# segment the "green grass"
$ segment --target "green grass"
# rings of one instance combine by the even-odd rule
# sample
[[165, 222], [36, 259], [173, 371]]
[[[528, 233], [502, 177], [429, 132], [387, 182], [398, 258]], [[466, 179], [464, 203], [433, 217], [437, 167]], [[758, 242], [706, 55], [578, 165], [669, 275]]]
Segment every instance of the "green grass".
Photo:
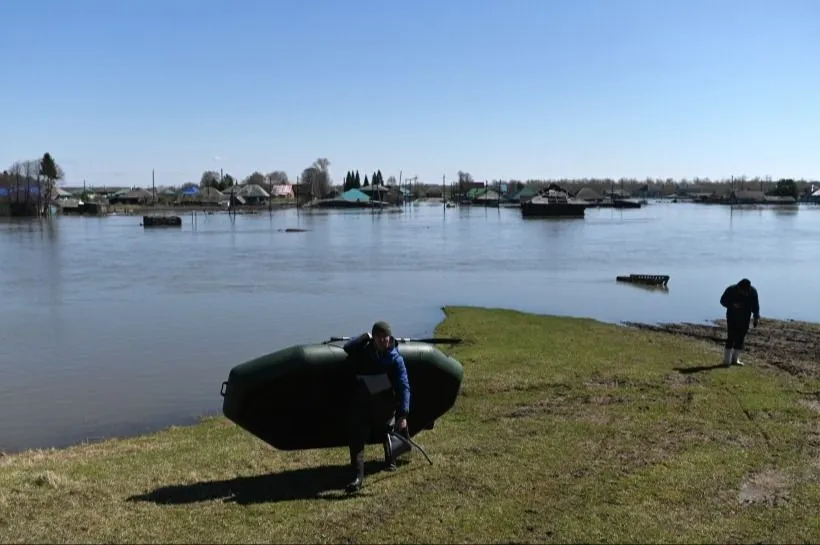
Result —
[[[820, 429], [817, 416], [818, 382], [806, 383], [750, 360], [745, 367], [684, 374], [675, 369], [714, 365], [723, 357], [720, 350], [692, 340], [579, 319], [529, 315], [510, 311], [449, 307], [436, 335], [462, 337], [465, 342], [449, 351], [466, 367], [462, 393], [454, 409], [418, 438], [432, 456], [432, 467], [417, 452], [395, 473], [372, 471], [360, 496], [349, 498], [340, 490], [348, 476], [346, 449], [279, 453], [222, 418], [207, 419], [197, 426], [172, 428], [156, 434], [56, 450], [28, 452], [0, 458], [0, 542], [548, 542], [815, 542], [820, 540]], [[367, 459], [378, 463], [382, 449], [369, 445]]]

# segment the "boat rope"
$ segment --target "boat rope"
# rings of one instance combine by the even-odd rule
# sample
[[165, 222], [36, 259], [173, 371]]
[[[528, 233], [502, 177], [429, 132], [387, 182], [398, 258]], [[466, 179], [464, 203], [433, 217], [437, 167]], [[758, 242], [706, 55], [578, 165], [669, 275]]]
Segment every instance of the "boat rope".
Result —
[[418, 449], [424, 456], [431, 465], [433, 465], [433, 463], [429, 457], [424, 449], [414, 441], [408, 437], [402, 435], [391, 430], [392, 431], [387, 431], [389, 435], [396, 438], [409, 445]]

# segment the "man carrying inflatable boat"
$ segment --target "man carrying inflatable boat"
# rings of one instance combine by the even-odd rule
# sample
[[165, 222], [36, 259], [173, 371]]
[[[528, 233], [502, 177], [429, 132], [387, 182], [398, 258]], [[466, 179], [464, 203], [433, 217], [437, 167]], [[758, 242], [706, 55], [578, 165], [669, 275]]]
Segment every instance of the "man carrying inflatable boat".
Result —
[[371, 427], [382, 427], [386, 430], [383, 445], [386, 469], [396, 470], [394, 447], [388, 432], [392, 429], [406, 436], [411, 394], [407, 371], [404, 360], [397, 348], [389, 325], [382, 320], [374, 324], [371, 331], [351, 340], [344, 345], [343, 349], [349, 355], [355, 378], [351, 386], [352, 392], [349, 410], [349, 449], [353, 478], [346, 488], [347, 493], [357, 492], [362, 486], [364, 477], [364, 449]]

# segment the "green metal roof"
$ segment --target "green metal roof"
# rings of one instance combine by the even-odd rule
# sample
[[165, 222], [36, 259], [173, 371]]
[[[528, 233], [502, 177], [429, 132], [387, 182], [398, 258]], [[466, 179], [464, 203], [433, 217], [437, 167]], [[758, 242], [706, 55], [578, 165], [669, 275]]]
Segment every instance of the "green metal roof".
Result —
[[365, 193], [356, 188], [352, 188], [342, 193], [342, 199], [354, 202], [359, 201], [368, 202], [372, 199]]

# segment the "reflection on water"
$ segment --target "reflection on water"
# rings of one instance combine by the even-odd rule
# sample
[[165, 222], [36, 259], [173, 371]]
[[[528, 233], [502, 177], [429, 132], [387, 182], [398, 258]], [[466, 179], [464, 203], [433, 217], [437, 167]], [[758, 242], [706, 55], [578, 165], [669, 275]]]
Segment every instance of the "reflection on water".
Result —
[[[535, 312], [592, 317], [609, 321], [703, 321], [722, 315], [718, 300], [726, 285], [748, 275], [760, 290], [762, 315], [815, 320], [818, 312], [804, 292], [815, 281], [814, 262], [820, 248], [820, 216], [812, 206], [793, 210], [654, 203], [639, 210], [590, 209], [585, 219], [558, 221], [522, 220], [518, 209], [450, 208], [414, 205], [397, 214], [350, 212], [300, 213], [290, 210], [248, 216], [186, 215], [181, 228], [144, 229], [140, 217], [63, 217], [46, 220], [0, 222], [0, 364], [5, 379], [0, 382], [0, 450], [60, 444], [113, 433], [139, 431], [221, 410], [219, 387], [233, 364], [285, 346], [360, 333], [378, 319], [388, 319], [400, 336], [427, 335], [442, 317], [442, 305], [500, 306]], [[669, 290], [615, 282], [615, 276], [632, 274], [670, 274]]]

